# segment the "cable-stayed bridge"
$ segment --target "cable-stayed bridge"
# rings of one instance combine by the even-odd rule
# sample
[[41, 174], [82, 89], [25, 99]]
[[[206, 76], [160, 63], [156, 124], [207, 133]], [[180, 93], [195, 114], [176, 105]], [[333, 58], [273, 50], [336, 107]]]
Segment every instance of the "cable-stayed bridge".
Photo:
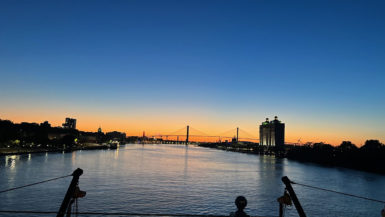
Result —
[[172, 143], [187, 144], [191, 143], [214, 142], [224, 142], [228, 141], [229, 142], [233, 141], [238, 142], [251, 142], [258, 143], [259, 141], [258, 137], [248, 132], [237, 127], [238, 128], [231, 129], [216, 135], [211, 135], [190, 126], [187, 126], [170, 133], [151, 135], [143, 135], [143, 138], [146, 138], [150, 140], [157, 141], [161, 141], [167, 143]]

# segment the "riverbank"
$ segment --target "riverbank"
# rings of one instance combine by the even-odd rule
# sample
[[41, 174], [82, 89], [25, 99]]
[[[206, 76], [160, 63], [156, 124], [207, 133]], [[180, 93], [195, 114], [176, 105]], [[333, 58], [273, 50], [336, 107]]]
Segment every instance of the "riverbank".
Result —
[[[267, 155], [274, 156], [278, 158], [285, 158], [304, 163], [314, 163], [328, 167], [334, 167], [347, 168], [362, 171], [375, 173], [383, 175], [385, 174], [385, 168], [377, 166], [382, 165], [385, 158], [383, 151], [362, 151], [358, 150], [342, 151], [337, 148], [331, 148], [327, 146], [320, 148], [321, 147], [293, 146], [287, 146], [283, 149], [271, 149], [261, 146], [256, 146], [251, 144], [245, 145], [221, 145], [213, 143], [202, 143], [197, 145], [201, 147], [210, 148], [226, 151], [243, 153], [257, 155]], [[74, 147], [70, 149], [54, 148], [24, 148], [19, 147], [13, 148], [0, 148], [0, 155], [17, 155], [34, 153], [57, 152], [68, 152], [80, 150], [95, 150], [112, 149], [117, 148], [104, 144], [90, 143], [86, 143]]]
[[107, 149], [111, 148], [111, 147], [107, 145], [103, 145], [95, 143], [87, 143], [77, 146], [73, 147], [69, 149], [55, 148], [32, 148], [20, 147], [4, 148], [0, 148], [0, 156], [9, 155], [14, 155], [29, 154], [35, 153], [56, 152], [68, 152], [80, 150], [100, 150]]
[[365, 147], [357, 148], [352, 147], [348, 148], [342, 146], [335, 147], [325, 144], [314, 144], [311, 146], [286, 146], [281, 148], [273, 147], [270, 148], [257, 145], [239, 145], [235, 144], [225, 145], [214, 143], [203, 143], [198, 145], [201, 147], [210, 148], [233, 152], [237, 152], [258, 155], [269, 155], [281, 158], [285, 158], [303, 163], [313, 163], [328, 167], [335, 167], [346, 168], [361, 171], [369, 172], [384, 175], [385, 173], [385, 168], [378, 165], [385, 165], [385, 148], [381, 143], [377, 144], [373, 144], [373, 140], [368, 140]]

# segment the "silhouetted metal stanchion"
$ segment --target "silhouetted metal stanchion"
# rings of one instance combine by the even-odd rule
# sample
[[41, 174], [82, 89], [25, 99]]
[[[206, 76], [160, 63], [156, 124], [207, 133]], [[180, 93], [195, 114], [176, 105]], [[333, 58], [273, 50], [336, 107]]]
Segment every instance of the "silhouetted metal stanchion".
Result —
[[284, 215], [284, 211], [286, 206], [291, 206], [292, 204], [292, 202], [289, 194], [285, 188], [285, 190], [283, 196], [279, 197], [277, 200], [279, 204], [279, 217], [283, 217]]
[[283, 204], [281, 203], [279, 203], [279, 217], [283, 217], [284, 209]]
[[60, 208], [57, 214], [57, 217], [64, 217], [64, 216], [72, 198], [76, 189], [79, 179], [79, 177], [83, 174], [83, 170], [79, 168], [72, 173], [73, 178], [70, 184], [65, 196], [63, 200]]
[[285, 185], [287, 190], [289, 193], [290, 197], [292, 200], [300, 217], [306, 217], [306, 215], [295, 193], [291, 185], [291, 183], [290, 179], [286, 176], [282, 177], [282, 180]]

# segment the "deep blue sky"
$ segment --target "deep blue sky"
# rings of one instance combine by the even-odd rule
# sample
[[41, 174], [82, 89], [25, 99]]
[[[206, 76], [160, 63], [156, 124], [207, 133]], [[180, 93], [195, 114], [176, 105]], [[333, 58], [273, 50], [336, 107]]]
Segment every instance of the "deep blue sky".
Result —
[[[0, 96], [1, 101], [0, 118], [16, 119], [21, 117], [36, 121], [43, 119], [44, 112], [61, 111], [55, 115], [61, 120], [67, 115], [77, 116], [79, 120], [86, 114], [96, 121], [83, 126], [87, 128], [110, 121], [116, 115], [128, 122], [136, 122], [149, 116], [153, 122], [162, 122], [166, 119], [176, 118], [175, 127], [195, 121], [199, 128], [218, 125], [232, 127], [241, 124], [257, 133], [256, 124], [268, 116], [279, 115], [287, 124], [293, 139], [302, 136], [311, 140], [333, 141], [352, 138], [358, 143], [370, 138], [385, 140], [385, 95], [385, 1], [147, 1], [3, 1], [0, 4]], [[120, 127], [135, 128], [134, 124]], [[150, 120], [146, 126], [151, 131]]]

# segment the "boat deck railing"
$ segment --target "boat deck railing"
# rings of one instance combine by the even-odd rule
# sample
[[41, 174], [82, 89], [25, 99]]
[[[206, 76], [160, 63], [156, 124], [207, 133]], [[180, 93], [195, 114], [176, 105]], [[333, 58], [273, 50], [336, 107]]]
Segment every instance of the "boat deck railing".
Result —
[[[78, 206], [77, 199], [85, 196], [86, 192], [80, 190], [78, 185], [80, 176], [83, 174], [83, 170], [78, 167], [72, 174], [58, 177], [8, 189], [0, 190], [0, 193], [3, 193], [44, 183], [72, 176], [73, 177], [65, 196], [59, 209], [59, 211], [48, 211], [26, 210], [0, 210], [0, 214], [24, 214], [47, 215], [51, 215], [56, 214], [57, 217], [69, 217], [72, 215], [76, 216], [80, 215], [85, 216], [121, 216], [154, 217], [230, 217], [274, 217], [272, 216], [261, 216], [257, 215], [249, 216], [245, 213], [243, 211], [247, 204], [246, 198], [244, 198], [244, 206], [240, 207], [236, 199], [236, 204], [238, 208], [237, 212], [233, 213], [230, 215], [210, 215], [175, 213], [143, 213], [121, 212], [92, 212], [88, 211], [84, 212], [79, 211]], [[284, 217], [286, 206], [291, 206], [292, 202], [293, 202], [299, 216], [302, 217], [307, 217], [292, 187], [292, 185], [296, 185], [304, 187], [328, 192], [356, 198], [378, 203], [381, 203], [385, 205], [385, 201], [337, 191], [291, 181], [287, 176], [282, 177], [282, 181], [285, 185], [284, 195], [277, 199], [279, 206], [279, 217]], [[381, 214], [385, 217], [385, 208]]]

